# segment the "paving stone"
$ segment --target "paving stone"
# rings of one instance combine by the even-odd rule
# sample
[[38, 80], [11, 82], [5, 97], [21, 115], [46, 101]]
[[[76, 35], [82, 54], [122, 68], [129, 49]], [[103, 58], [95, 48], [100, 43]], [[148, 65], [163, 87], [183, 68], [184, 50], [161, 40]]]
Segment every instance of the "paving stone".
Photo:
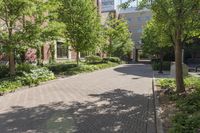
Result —
[[56, 80], [36, 87], [25, 89], [12, 93], [0, 97], [0, 133], [155, 133], [152, 93], [151, 83], [152, 81], [152, 71], [150, 65], [144, 64], [129, 64], [127, 65], [122, 65], [118, 67], [70, 77]]

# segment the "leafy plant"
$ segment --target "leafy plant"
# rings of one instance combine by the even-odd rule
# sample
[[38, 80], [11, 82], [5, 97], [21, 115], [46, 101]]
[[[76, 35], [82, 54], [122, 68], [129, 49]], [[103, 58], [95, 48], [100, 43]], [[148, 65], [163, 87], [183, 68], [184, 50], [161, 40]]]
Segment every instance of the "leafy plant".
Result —
[[90, 64], [101, 63], [102, 62], [102, 58], [98, 56], [93, 55], [85, 57], [86, 64], [87, 63], [92, 63]]
[[5, 81], [0, 81], [0, 93], [3, 94], [3, 93], [13, 91], [22, 86], [21, 82], [20, 81], [16, 81], [9, 80]]
[[4, 65], [0, 65], [0, 79], [3, 78], [7, 77], [9, 74], [9, 70], [8, 66]]
[[106, 57], [108, 58], [103, 58], [104, 63], [105, 62], [110, 62], [108, 61], [116, 63], [121, 63], [121, 62], [120, 58], [116, 57]]
[[[163, 64], [163, 70], [168, 70], [169, 72], [171, 64], [171, 63], [167, 61], [164, 61]], [[160, 68], [160, 62], [152, 62], [152, 66], [153, 70], [159, 70]]]
[[17, 67], [17, 71], [18, 73], [23, 72], [27, 72], [28, 73], [32, 71], [30, 70], [36, 69], [39, 67], [34, 65], [33, 65], [29, 63], [24, 63], [22, 64], [18, 64]]
[[174, 90], [176, 88], [175, 79], [159, 79], [157, 82], [158, 86], [162, 87], [160, 88], [163, 89], [173, 89]]
[[187, 95], [189, 96], [179, 98], [179, 99], [176, 103], [177, 106], [179, 110], [179, 112], [175, 114], [175, 115], [172, 119], [172, 125], [171, 132], [174, 133], [180, 132], [181, 133], [197, 133], [199, 131], [200, 127], [200, 92], [198, 91], [196, 91], [191, 94]]
[[22, 83], [24, 85], [31, 85], [35, 84], [37, 85], [41, 82], [42, 82], [54, 79], [55, 77], [53, 73], [46, 68], [44, 67], [42, 68], [34, 69], [29, 72], [31, 73], [23, 72], [23, 76], [18, 78]]

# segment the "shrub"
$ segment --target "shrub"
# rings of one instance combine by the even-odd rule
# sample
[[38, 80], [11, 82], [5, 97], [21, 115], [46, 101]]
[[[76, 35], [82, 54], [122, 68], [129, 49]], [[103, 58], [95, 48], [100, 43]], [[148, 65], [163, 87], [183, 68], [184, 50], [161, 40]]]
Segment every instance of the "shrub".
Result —
[[[170, 69], [171, 63], [167, 61], [164, 61], [163, 64], [163, 70], [165, 70], [169, 71]], [[153, 70], [159, 70], [160, 68], [160, 62], [158, 62], [154, 61], [156, 62], [152, 62], [152, 66]]]
[[65, 72], [66, 75], [73, 75], [85, 72], [91, 72], [97, 70], [103, 69], [115, 66], [118, 64], [114, 63], [108, 62], [110, 63], [105, 63], [97, 64], [93, 65], [95, 64], [84, 65], [80, 65], [73, 68], [71, 68], [66, 71]]
[[20, 81], [16, 81], [9, 80], [5, 81], [0, 81], [0, 93], [3, 94], [3, 93], [13, 91], [22, 86], [21, 82]]
[[193, 89], [200, 90], [200, 78], [196, 77], [188, 77], [184, 79], [184, 81], [186, 88], [191, 89]]
[[161, 88], [162, 89], [176, 89], [176, 86], [175, 79], [169, 79], [171, 78], [167, 79], [159, 79], [157, 83]]
[[46, 68], [44, 67], [42, 68], [34, 69], [29, 72], [31, 73], [23, 72], [23, 76], [18, 78], [22, 83], [24, 85], [30, 85], [34, 84], [38, 85], [41, 81], [42, 82], [54, 79], [55, 77], [53, 73]]
[[197, 133], [199, 131], [200, 127], [200, 92], [198, 91], [196, 91], [184, 98], [183, 97], [179, 98], [179, 99], [176, 104], [179, 110], [179, 112], [175, 114], [175, 115], [172, 119], [172, 125], [171, 132], [174, 133], [178, 132], [183, 133]]
[[101, 63], [102, 61], [101, 57], [92, 55], [90, 56], [85, 57], [85, 59], [86, 63], [90, 63], [93, 64], [97, 63]]
[[8, 66], [4, 65], [0, 65], [0, 78], [4, 78], [8, 76], [9, 74], [9, 70]]
[[67, 71], [69, 69], [73, 68], [77, 66], [76, 64], [52, 64], [45, 66], [51, 71], [56, 74], [57, 74]]
[[110, 62], [108, 61], [116, 63], [121, 63], [121, 62], [120, 58], [116, 57], [106, 57], [108, 58], [104, 58], [103, 61], [106, 62]]
[[24, 63], [22, 64], [18, 64], [16, 70], [17, 68], [17, 73], [21, 73], [26, 72], [28, 73], [32, 71], [30, 70], [36, 69], [39, 67], [28, 63]]

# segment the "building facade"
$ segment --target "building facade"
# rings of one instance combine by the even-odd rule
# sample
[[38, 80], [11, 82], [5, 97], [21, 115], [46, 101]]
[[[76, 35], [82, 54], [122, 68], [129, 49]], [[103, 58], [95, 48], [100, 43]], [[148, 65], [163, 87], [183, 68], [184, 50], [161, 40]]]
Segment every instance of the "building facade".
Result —
[[150, 10], [146, 9], [138, 10], [137, 7], [130, 7], [132, 8], [123, 9], [125, 10], [120, 10], [119, 14], [120, 18], [122, 18], [127, 21], [129, 29], [132, 35], [132, 40], [134, 41], [135, 45], [133, 51], [133, 60], [137, 62], [138, 60], [138, 54], [141, 50], [142, 43], [141, 40], [141, 36], [144, 28], [148, 21], [152, 18], [152, 14]]
[[[55, 50], [54, 54], [55, 55], [51, 55], [51, 46], [49, 42], [46, 42], [41, 48], [41, 57], [43, 64], [48, 63], [51, 57], [54, 56], [57, 62], [62, 62], [68, 60], [75, 60], [76, 58], [77, 53], [76, 52], [73, 48], [69, 46], [63, 45], [64, 44], [64, 40], [62, 39], [58, 39], [60, 40], [56, 40], [52, 43], [54, 43], [53, 48]], [[37, 51], [35, 49], [29, 48], [31, 49], [28, 49], [24, 56], [25, 60], [27, 60], [29, 62], [35, 62], [37, 57], [36, 54]], [[96, 6], [97, 11], [101, 16], [101, 0], [91, 0], [94, 1], [94, 5]], [[0, 63], [1, 63], [8, 64], [3, 62], [8, 62], [8, 58], [4, 53], [0, 53]], [[79, 57], [81, 57], [81, 55], [79, 52]]]

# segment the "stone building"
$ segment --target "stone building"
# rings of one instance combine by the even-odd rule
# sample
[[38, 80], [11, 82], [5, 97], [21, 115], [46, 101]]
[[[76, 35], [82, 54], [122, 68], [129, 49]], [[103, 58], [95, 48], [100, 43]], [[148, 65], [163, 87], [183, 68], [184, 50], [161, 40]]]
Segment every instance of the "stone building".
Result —
[[143, 30], [147, 22], [151, 19], [152, 15], [151, 11], [147, 9], [138, 10], [137, 7], [132, 7], [130, 8], [129, 8], [122, 10], [119, 11], [119, 16], [127, 21], [129, 28], [129, 30], [132, 34], [132, 40], [134, 41], [135, 45], [133, 51], [133, 60], [137, 62], [138, 60], [138, 53], [141, 52], [141, 45], [142, 47], [141, 37]]

